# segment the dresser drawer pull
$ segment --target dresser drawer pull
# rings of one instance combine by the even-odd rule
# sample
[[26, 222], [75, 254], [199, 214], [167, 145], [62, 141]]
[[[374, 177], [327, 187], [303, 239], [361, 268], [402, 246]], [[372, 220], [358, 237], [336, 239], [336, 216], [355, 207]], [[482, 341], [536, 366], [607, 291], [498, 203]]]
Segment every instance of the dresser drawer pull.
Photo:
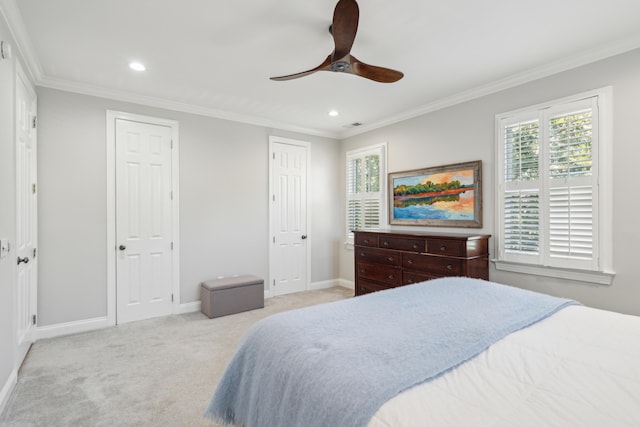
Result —
[[453, 266], [450, 264], [449, 264], [446, 266], [447, 270], [452, 270]]
[[444, 252], [445, 251], [447, 250], [447, 247], [444, 245], [440, 247], [440, 250]]
[[366, 273], [366, 269], [361, 269], [360, 272], [362, 273]]
[[393, 280], [394, 278], [394, 276], [392, 275], [388, 275], [388, 279]]
[[370, 243], [371, 242], [367, 239], [365, 239], [362, 241], [366, 244]]
[[413, 279], [409, 279], [408, 282], [409, 284], [413, 284], [414, 283]]
[[362, 252], [360, 254], [361, 257], [365, 257], [366, 255], [366, 253]]
[[388, 261], [391, 262], [395, 261], [394, 260], [394, 258], [392, 257], [388, 257]]
[[417, 244], [413, 244], [413, 249], [418, 249], [418, 245]]
[[414, 260], [412, 259], [408, 259], [407, 262], [409, 264], [413, 264], [414, 262]]
[[388, 246], [389, 244], [389, 242], [387, 241], [383, 241], [383, 246]]

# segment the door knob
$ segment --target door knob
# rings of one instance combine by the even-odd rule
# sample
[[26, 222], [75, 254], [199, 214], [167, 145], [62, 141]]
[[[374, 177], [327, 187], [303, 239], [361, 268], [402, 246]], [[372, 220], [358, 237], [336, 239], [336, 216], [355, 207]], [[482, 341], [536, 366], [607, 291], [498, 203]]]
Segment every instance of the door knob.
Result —
[[126, 248], [126, 246], [124, 245], [120, 245], [119, 248], [120, 251], [124, 251]]
[[307, 235], [302, 235], [301, 238], [303, 240], [307, 239]]
[[21, 265], [19, 264], [23, 263], [27, 264], [29, 262], [29, 258], [27, 257], [22, 258], [18, 257], [17, 260], [17, 265]]

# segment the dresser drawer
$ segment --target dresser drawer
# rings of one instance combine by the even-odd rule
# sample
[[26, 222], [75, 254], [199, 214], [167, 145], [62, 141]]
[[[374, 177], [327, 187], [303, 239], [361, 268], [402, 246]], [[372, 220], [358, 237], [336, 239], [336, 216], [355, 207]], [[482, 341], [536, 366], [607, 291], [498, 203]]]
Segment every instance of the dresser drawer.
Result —
[[466, 246], [465, 242], [451, 240], [437, 239], [427, 239], [426, 246], [426, 252], [432, 254], [436, 254], [446, 256], [453, 256], [466, 257]]
[[378, 264], [399, 267], [401, 264], [401, 255], [399, 252], [363, 247], [356, 247], [355, 250], [356, 262], [361, 263]]
[[373, 282], [365, 279], [359, 279], [356, 288], [356, 294], [359, 295], [384, 290], [392, 288], [386, 285], [377, 282]]
[[357, 265], [358, 280], [364, 278], [377, 281], [394, 286], [402, 285], [402, 271], [398, 268], [369, 264], [359, 263]]
[[417, 253], [425, 252], [425, 239], [391, 237], [385, 236], [380, 236], [379, 241], [379, 248], [391, 249], [414, 252], [419, 252]]
[[369, 233], [357, 232], [355, 238], [355, 245], [364, 246], [374, 247], [378, 247], [378, 235]]
[[436, 278], [441, 277], [437, 275], [431, 275], [424, 273], [420, 273], [412, 271], [404, 270], [403, 273], [403, 279], [402, 281], [403, 285], [408, 285], [422, 282]]
[[434, 256], [415, 254], [405, 254], [403, 256], [403, 267], [409, 269], [416, 269], [421, 270], [429, 274], [433, 273], [434, 274], [448, 276], [457, 275], [461, 275], [463, 271], [463, 260]]

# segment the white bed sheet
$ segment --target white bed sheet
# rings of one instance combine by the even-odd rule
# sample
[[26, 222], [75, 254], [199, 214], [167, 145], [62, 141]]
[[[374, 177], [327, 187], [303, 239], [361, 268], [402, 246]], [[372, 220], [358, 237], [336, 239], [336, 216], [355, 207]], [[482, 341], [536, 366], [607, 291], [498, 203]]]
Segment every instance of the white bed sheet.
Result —
[[400, 394], [383, 405], [372, 418], [367, 427], [522, 426], [528, 427], [553, 426], [563, 427], [580, 426], [640, 426], [640, 317], [627, 315], [580, 306], [571, 306], [536, 324], [508, 336], [465, 364], [434, 380], [414, 387]]

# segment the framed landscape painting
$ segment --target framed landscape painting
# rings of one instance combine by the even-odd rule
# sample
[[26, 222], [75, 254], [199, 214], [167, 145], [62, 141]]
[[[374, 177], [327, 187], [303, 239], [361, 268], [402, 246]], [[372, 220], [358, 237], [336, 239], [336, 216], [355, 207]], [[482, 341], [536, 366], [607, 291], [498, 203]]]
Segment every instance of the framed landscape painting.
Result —
[[390, 211], [389, 222], [393, 225], [409, 225], [482, 228], [482, 181], [481, 161], [475, 161], [389, 174]]

